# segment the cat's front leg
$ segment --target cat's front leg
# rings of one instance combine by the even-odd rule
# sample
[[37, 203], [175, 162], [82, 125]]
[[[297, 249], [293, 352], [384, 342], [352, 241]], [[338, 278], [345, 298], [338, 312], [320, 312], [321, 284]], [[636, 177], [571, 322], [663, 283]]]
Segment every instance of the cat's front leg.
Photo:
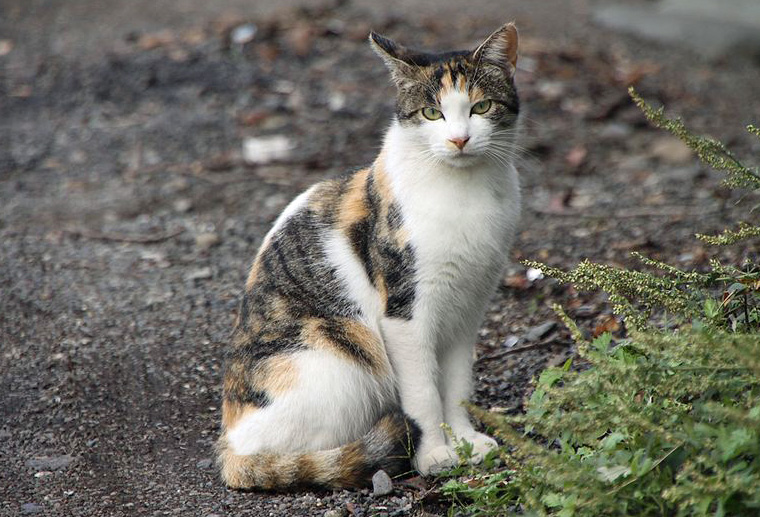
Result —
[[418, 425], [421, 431], [421, 437], [414, 454], [413, 465], [421, 474], [426, 475], [447, 469], [458, 463], [458, 456], [453, 446], [448, 443], [441, 425], [444, 421], [443, 405], [437, 383], [438, 365], [435, 347], [411, 321], [388, 319], [383, 322], [383, 335], [396, 380], [401, 405], [404, 413]]
[[472, 381], [473, 347], [465, 342], [452, 343], [441, 352], [441, 366], [440, 389], [442, 395], [445, 421], [450, 425], [453, 434], [456, 439], [466, 441], [472, 444], [472, 455], [469, 462], [480, 463], [488, 452], [497, 447], [497, 442], [492, 438], [475, 430], [471, 422], [467, 411], [463, 404], [468, 401], [471, 391]]

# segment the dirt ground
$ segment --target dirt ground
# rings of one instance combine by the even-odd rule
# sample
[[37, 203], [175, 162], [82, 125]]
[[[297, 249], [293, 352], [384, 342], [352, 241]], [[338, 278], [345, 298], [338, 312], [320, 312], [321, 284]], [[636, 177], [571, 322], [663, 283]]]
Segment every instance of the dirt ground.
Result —
[[[530, 280], [519, 260], [532, 258], [568, 268], [583, 258], [630, 266], [633, 250], [685, 267], [700, 267], [719, 253], [696, 242], [693, 233], [716, 231], [743, 216], [756, 199], [739, 199], [719, 186], [720, 175], [701, 166], [677, 141], [651, 128], [626, 96], [626, 85], [635, 82], [645, 98], [664, 105], [698, 131], [725, 140], [741, 156], [759, 155], [760, 145], [743, 132], [743, 125], [760, 122], [760, 64], [741, 57], [710, 61], [688, 51], [656, 45], [608, 31], [591, 23], [594, 4], [583, 0], [432, 2], [204, 1], [167, 2], [82, 0], [62, 2], [0, 0], [0, 514], [5, 515], [105, 516], [138, 515], [420, 515], [446, 512], [434, 481], [399, 482], [391, 496], [373, 497], [370, 490], [268, 494], [229, 491], [219, 482], [210, 459], [219, 424], [222, 359], [247, 268], [264, 233], [287, 202], [314, 181], [372, 161], [392, 110], [393, 91], [383, 67], [364, 41], [370, 27], [412, 45], [440, 49], [473, 45], [504, 21], [517, 20], [522, 40], [518, 86], [525, 109], [526, 151], [520, 165], [525, 201], [522, 229], [508, 269], [479, 337], [475, 402], [496, 411], [518, 411], [533, 374], [572, 355], [572, 344], [547, 305], [558, 300], [588, 330], [611, 321], [602, 295], [577, 293], [551, 280]], [[242, 150], [245, 139], [279, 135], [290, 146], [279, 160], [264, 164], [247, 162]], [[720, 254], [735, 262], [751, 249]], [[245, 26], [256, 31], [246, 43]]]

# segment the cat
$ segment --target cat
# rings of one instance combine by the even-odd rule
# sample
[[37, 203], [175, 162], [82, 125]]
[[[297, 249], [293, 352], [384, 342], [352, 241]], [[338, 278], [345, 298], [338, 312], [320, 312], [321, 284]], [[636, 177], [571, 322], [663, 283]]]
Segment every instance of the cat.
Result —
[[516, 69], [518, 34], [512, 22], [495, 31], [475, 50], [433, 54], [413, 51], [373, 32], [369, 44], [384, 61], [397, 88], [396, 112], [377, 158], [368, 168], [314, 185], [287, 206], [266, 235], [251, 268], [228, 353], [223, 384], [222, 434], [216, 447], [222, 480], [232, 488], [282, 489], [299, 485], [343, 488], [365, 486], [378, 468], [396, 476], [413, 468], [425, 476], [458, 463], [455, 440], [471, 442], [475, 462], [497, 445], [494, 439], [475, 430], [462, 403], [470, 395], [474, 341], [489, 298], [498, 283], [521, 213], [518, 174], [512, 162], [517, 147], [519, 103], [513, 78]]

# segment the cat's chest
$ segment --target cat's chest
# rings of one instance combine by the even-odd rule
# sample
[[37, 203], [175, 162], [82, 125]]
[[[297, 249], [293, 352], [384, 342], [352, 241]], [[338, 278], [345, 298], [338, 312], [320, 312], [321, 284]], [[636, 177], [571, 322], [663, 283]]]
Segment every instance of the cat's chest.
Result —
[[519, 193], [517, 189], [504, 188], [496, 191], [486, 185], [448, 184], [429, 185], [412, 203], [407, 203], [403, 210], [416, 256], [418, 279], [424, 283], [440, 284], [460, 289], [464, 286], [480, 284], [484, 275], [490, 277], [501, 267], [506, 259], [506, 254], [513, 237], [519, 212]]

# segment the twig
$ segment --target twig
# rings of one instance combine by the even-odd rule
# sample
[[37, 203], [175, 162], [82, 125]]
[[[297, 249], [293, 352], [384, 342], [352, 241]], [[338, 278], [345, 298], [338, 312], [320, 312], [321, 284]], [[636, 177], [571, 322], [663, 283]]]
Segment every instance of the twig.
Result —
[[184, 232], [186, 228], [179, 228], [170, 232], [158, 233], [146, 235], [129, 235], [109, 233], [92, 232], [87, 230], [80, 229], [70, 230], [63, 231], [71, 235], [93, 240], [97, 240], [119, 242], [129, 243], [150, 244], [159, 243], [173, 238]]
[[549, 340], [537, 343], [526, 345], [497, 352], [480, 358], [479, 361], [488, 361], [502, 358], [506, 356], [516, 354], [535, 349], [552, 345], [558, 345], [554, 338]]
[[719, 212], [717, 208], [709, 210], [700, 209], [692, 206], [670, 206], [657, 209], [649, 208], [634, 208], [605, 213], [591, 213], [578, 210], [569, 209], [560, 211], [535, 207], [531, 207], [532, 211], [538, 214], [559, 217], [596, 218], [613, 218], [617, 219], [634, 218], [659, 217], [671, 217], [675, 216], [684, 218], [689, 217], [689, 218], [707, 215]]

